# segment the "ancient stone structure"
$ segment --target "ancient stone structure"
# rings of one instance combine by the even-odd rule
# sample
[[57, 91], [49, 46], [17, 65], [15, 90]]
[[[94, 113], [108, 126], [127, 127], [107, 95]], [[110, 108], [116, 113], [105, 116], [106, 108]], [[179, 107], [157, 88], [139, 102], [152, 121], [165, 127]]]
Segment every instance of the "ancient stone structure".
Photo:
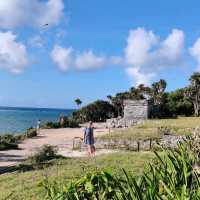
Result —
[[149, 118], [150, 117], [153, 106], [151, 102], [148, 100], [125, 100], [124, 103], [124, 115], [122, 119], [121, 117], [109, 119], [107, 121], [107, 126], [110, 127], [128, 127]]

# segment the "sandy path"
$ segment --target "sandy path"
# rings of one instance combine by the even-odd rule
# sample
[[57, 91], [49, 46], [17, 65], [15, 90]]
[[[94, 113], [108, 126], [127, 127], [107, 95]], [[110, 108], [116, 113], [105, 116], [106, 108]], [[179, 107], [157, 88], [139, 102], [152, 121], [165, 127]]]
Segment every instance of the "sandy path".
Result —
[[[20, 150], [16, 150], [0, 151], [0, 168], [3, 167], [11, 165], [15, 165], [21, 162], [29, 156], [31, 155], [39, 148], [43, 145], [46, 144], [57, 146], [58, 150], [58, 154], [60, 154], [67, 157], [67, 156], [74, 157], [84, 156], [86, 154], [83, 152], [78, 152], [72, 151], [73, 139], [75, 137], [83, 137], [83, 129], [81, 128], [65, 128], [61, 129], [45, 129], [41, 130], [39, 135], [37, 137], [29, 139], [24, 140], [19, 146]], [[94, 135], [97, 136], [103, 135], [108, 133], [108, 129], [102, 128], [98, 128], [94, 130]], [[107, 153], [104, 151], [100, 152], [97, 152], [97, 154], [103, 153]]]

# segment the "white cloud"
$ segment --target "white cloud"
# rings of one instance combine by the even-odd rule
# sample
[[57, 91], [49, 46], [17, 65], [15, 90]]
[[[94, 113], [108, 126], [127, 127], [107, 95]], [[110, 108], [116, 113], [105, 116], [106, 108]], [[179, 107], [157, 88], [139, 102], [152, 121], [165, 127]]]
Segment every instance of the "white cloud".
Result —
[[151, 80], [156, 76], [156, 73], [155, 72], [147, 73], [141, 73], [138, 68], [136, 68], [130, 67], [126, 69], [126, 71], [131, 78], [134, 78], [133, 82], [133, 86], [134, 84], [138, 85], [142, 84], [149, 85]]
[[197, 60], [197, 70], [200, 71], [200, 38], [198, 38], [196, 42], [194, 44], [189, 50], [190, 54]]
[[16, 41], [16, 35], [15, 35], [11, 32], [0, 32], [0, 68], [3, 69], [4, 69], [17, 74], [22, 72], [27, 65], [28, 63], [28, 57], [25, 45], [24, 45], [21, 43]]
[[33, 36], [33, 37], [29, 39], [28, 43], [33, 47], [42, 48], [44, 46], [44, 42], [43, 38], [39, 35], [37, 35]]
[[60, 70], [65, 72], [69, 70], [73, 70], [84, 71], [93, 70], [104, 67], [104, 66], [109, 65], [117, 65], [123, 60], [119, 57], [113, 57], [115, 56], [108, 57], [101, 55], [96, 55], [92, 50], [86, 51], [80, 53], [72, 50], [72, 48], [65, 48], [58, 45], [55, 45], [51, 53], [51, 57], [54, 62], [58, 67]]
[[91, 51], [86, 51], [80, 54], [76, 55], [75, 63], [74, 63], [75, 65], [74, 66], [79, 70], [85, 70], [96, 69], [101, 67], [105, 65], [107, 61], [106, 57], [102, 56], [93, 55], [95, 54], [90, 50]]
[[54, 25], [58, 23], [63, 14], [64, 6], [63, 0], [47, 0], [43, 1], [39, 0], [1, 0], [0, 3], [0, 28], [12, 28], [22, 26], [33, 26], [40, 27], [47, 23], [51, 26], [52, 25]]
[[153, 77], [156, 76], [156, 72], [161, 69], [178, 65], [181, 63], [184, 50], [184, 35], [183, 31], [177, 29], [173, 29], [172, 31], [165, 40], [161, 41], [158, 36], [155, 35], [152, 31], [148, 31], [143, 28], [138, 28], [129, 32], [129, 36], [127, 40], [127, 46], [125, 49], [125, 56], [126, 62], [128, 66], [127, 72], [135, 81], [137, 85], [143, 82], [147, 83], [150, 82]]
[[64, 71], [64, 72], [69, 70], [73, 64], [72, 52], [73, 52], [72, 48], [71, 47], [69, 48], [64, 48], [60, 46], [56, 45], [55, 45], [51, 53], [51, 57], [53, 61], [57, 64], [58, 68], [62, 71]]

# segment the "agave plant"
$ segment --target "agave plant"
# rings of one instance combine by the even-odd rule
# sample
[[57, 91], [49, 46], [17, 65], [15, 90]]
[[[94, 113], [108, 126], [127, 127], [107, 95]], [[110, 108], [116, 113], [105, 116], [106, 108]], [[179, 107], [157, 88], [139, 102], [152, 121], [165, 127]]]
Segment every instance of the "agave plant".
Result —
[[193, 152], [187, 142], [185, 143], [180, 143], [176, 150], [165, 150], [160, 154], [155, 152], [156, 157], [153, 162], [147, 165], [142, 176], [138, 177], [133, 176], [133, 174], [123, 169], [124, 174], [124, 178], [122, 179], [104, 171], [96, 172], [88, 174], [77, 182], [67, 187], [61, 189], [57, 186], [53, 185], [46, 187], [47, 195], [48, 199], [55, 200], [107, 200], [111, 199], [116, 200], [188, 200], [200, 200], [200, 181], [197, 173], [193, 166], [196, 162], [196, 152]]

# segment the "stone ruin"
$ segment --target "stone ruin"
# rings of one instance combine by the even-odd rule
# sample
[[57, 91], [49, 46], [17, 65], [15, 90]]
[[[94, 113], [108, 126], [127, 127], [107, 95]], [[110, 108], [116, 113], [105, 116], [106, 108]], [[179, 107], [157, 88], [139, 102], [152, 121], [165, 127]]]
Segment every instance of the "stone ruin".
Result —
[[107, 120], [106, 123], [107, 127], [110, 128], [116, 128], [125, 127], [129, 127], [147, 119], [151, 116], [151, 114], [153, 106], [152, 102], [149, 100], [125, 100], [123, 104], [124, 106], [124, 113], [123, 117], [113, 118]]

